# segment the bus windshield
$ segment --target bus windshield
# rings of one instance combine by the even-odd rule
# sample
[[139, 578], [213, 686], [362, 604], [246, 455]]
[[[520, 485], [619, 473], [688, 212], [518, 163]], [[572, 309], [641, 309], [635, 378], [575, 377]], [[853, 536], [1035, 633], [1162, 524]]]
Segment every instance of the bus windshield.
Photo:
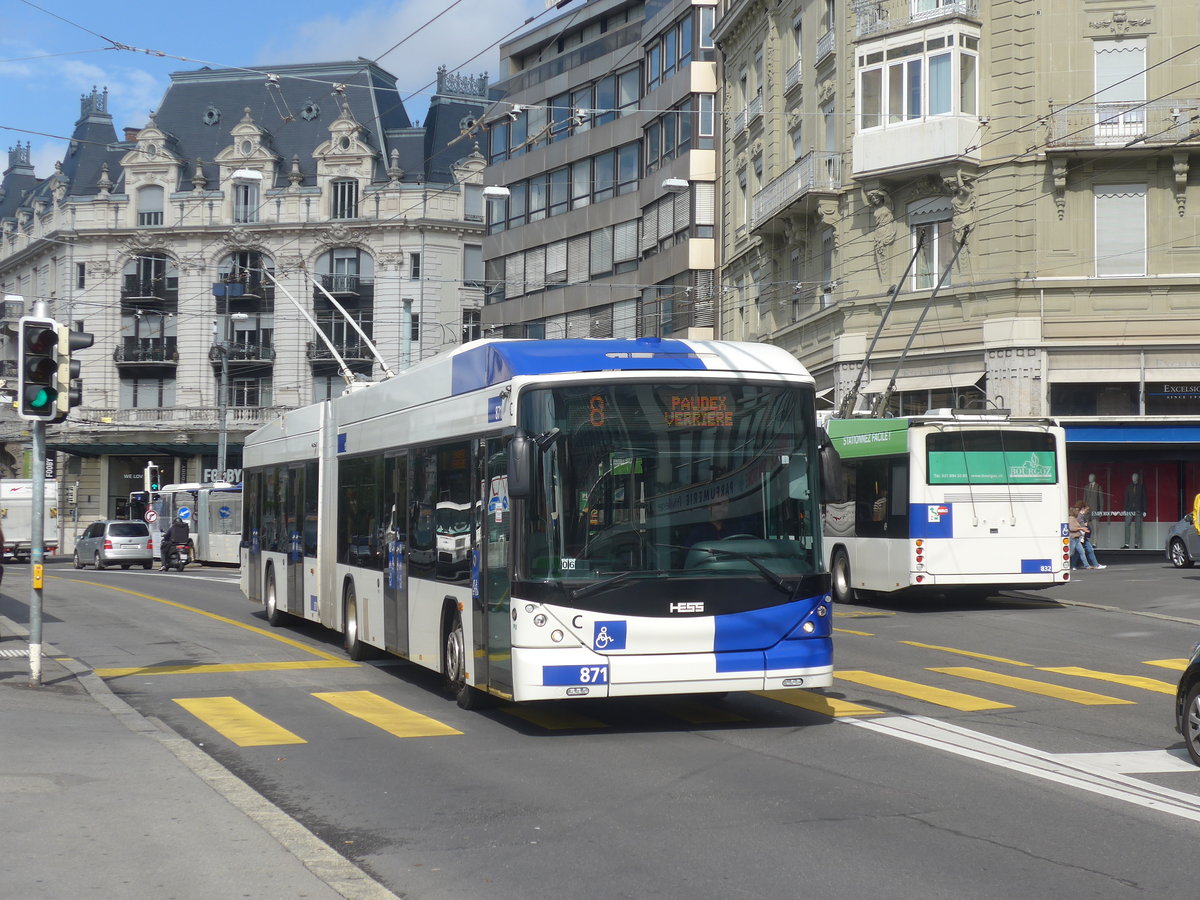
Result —
[[742, 383], [620, 383], [597, 387], [585, 385], [535, 389], [521, 395], [520, 425], [539, 445], [534, 493], [525, 504], [519, 564], [524, 578], [583, 583], [611, 578], [741, 576], [762, 577], [782, 587], [782, 579], [821, 571], [815, 537], [813, 403], [811, 390], [795, 386]]

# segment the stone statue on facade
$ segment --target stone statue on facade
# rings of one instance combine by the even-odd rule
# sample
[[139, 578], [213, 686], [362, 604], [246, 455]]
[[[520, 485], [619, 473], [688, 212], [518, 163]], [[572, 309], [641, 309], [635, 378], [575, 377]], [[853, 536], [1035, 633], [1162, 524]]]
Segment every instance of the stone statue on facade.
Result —
[[890, 194], [884, 189], [875, 189], [866, 192], [866, 198], [870, 208], [873, 222], [873, 231], [874, 255], [878, 276], [884, 286], [890, 287], [892, 283], [892, 248], [897, 235], [897, 226], [895, 222]]

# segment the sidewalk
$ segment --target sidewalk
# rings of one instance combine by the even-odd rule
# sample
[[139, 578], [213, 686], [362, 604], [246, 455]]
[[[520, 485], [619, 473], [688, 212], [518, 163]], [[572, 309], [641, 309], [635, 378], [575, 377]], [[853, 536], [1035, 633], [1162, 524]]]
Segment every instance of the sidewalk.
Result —
[[90, 897], [150, 897], [177, 900], [336, 898], [397, 899], [391, 893], [187, 740], [156, 726], [115, 695], [87, 667], [43, 643], [41, 687], [30, 686], [27, 628], [0, 614], [0, 836], [5, 852], [0, 894], [32, 900]]

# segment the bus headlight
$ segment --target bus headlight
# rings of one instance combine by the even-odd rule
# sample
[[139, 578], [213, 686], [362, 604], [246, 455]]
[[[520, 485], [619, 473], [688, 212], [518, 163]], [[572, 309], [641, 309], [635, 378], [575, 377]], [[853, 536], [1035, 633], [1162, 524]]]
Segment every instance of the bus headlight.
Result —
[[805, 621], [802, 625], [802, 631], [808, 634], [814, 633], [815, 628], [815, 624], [811, 621]]
[[557, 630], [552, 631], [550, 636], [552, 641], [556, 643], [562, 642], [564, 635], [561, 630], [555, 629]]
[[547, 615], [538, 613], [533, 620], [533, 624], [537, 627], [541, 627], [545, 625], [547, 621]]

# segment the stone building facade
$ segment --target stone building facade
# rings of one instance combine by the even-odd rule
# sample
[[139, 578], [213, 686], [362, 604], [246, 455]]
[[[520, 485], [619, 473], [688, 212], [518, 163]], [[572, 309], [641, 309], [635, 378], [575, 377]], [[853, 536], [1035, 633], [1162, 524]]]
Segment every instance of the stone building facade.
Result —
[[[1162, 0], [1134, 7], [1106, 0], [1051, 5], [995, 0], [884, 0], [880, 2], [722, 0], [715, 36], [721, 59], [723, 205], [720, 336], [768, 340], [786, 347], [808, 366], [837, 410], [863, 372], [856, 406], [900, 414], [944, 407], [1007, 408], [1015, 415], [1055, 416], [1067, 427], [1072, 498], [1090, 488], [1102, 501], [1100, 545], [1156, 547], [1200, 487], [1200, 240], [1200, 213], [1191, 163], [1200, 147], [1200, 105], [1194, 79], [1200, 30], [1190, 3]], [[1146, 509], [1129, 509], [1127, 487], [1142, 484]], [[879, 402], [895, 374], [895, 392]]]
[[[240, 478], [240, 444], [245, 435], [281, 411], [338, 393], [347, 380], [377, 378], [478, 334], [482, 292], [482, 156], [472, 142], [452, 141], [475, 123], [485, 107], [488, 80], [442, 72], [423, 127], [410, 122], [392, 75], [361, 59], [344, 63], [175, 73], [158, 109], [142, 127], [116, 132], [103, 90], [86, 94], [65, 156], [48, 178], [35, 178], [27, 145], [10, 149], [0, 195], [0, 286], [7, 298], [2, 318], [11, 322], [43, 300], [51, 316], [95, 335], [95, 345], [80, 354], [84, 404], [48, 431], [48, 448], [59, 455], [58, 475], [78, 500], [67, 519], [122, 515], [129, 491], [140, 489], [144, 464], [157, 461], [167, 482]], [[20, 422], [10, 417], [5, 427], [11, 454], [20, 457]], [[228, 448], [224, 470], [217, 471], [222, 433]], [[370, 351], [363, 333], [377, 346], [382, 362]]]

